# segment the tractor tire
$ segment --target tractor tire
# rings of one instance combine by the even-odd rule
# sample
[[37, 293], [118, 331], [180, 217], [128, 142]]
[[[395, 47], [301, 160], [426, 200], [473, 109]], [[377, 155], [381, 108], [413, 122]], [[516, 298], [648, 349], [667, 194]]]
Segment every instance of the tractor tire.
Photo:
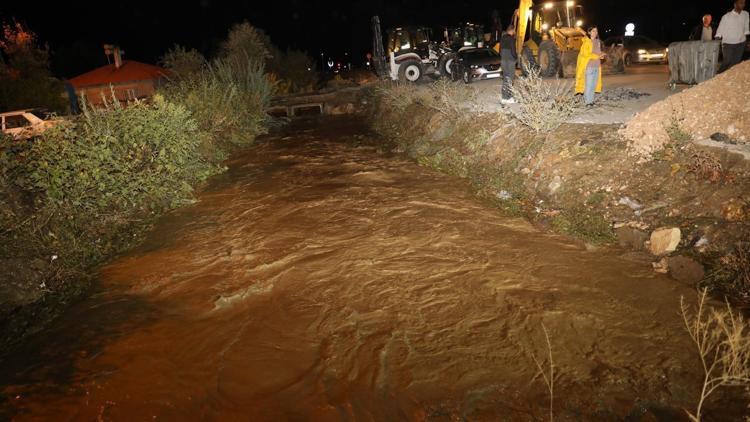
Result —
[[457, 57], [455, 53], [450, 52], [442, 55], [438, 61], [438, 70], [441, 77], [451, 78], [453, 70], [453, 64]]
[[561, 65], [561, 58], [560, 51], [554, 42], [550, 40], [545, 40], [539, 45], [538, 62], [540, 70], [540, 76], [545, 77], [554, 77], [559, 74]]
[[519, 58], [519, 64], [521, 71], [522, 76], [526, 78], [529, 74], [529, 71], [534, 71], [538, 69], [538, 65], [536, 60], [531, 50], [528, 46], [524, 46], [521, 54]]
[[416, 82], [420, 80], [423, 76], [424, 72], [422, 65], [423, 64], [416, 60], [406, 60], [399, 65], [398, 76], [399, 74], [399, 80], [405, 82]]

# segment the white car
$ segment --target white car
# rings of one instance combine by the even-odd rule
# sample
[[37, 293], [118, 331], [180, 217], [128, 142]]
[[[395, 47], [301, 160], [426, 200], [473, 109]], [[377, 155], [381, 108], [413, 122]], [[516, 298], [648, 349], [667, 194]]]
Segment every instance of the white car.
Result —
[[22, 140], [37, 136], [60, 121], [54, 119], [50, 120], [48, 114], [38, 109], [29, 109], [27, 110], [22, 110], [0, 113], [0, 122], [3, 133], [10, 136], [15, 140]]

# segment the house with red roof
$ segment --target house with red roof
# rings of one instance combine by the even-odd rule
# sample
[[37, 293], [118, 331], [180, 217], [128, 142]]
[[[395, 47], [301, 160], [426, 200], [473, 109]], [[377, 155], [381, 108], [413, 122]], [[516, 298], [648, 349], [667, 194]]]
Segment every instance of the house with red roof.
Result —
[[168, 71], [160, 67], [131, 60], [122, 60], [122, 52], [118, 46], [104, 45], [108, 59], [111, 53], [114, 62], [67, 80], [79, 97], [84, 96], [91, 105], [102, 105], [104, 101], [111, 102], [113, 94], [122, 104], [132, 100], [148, 98], [154, 94], [157, 88], [168, 79]]

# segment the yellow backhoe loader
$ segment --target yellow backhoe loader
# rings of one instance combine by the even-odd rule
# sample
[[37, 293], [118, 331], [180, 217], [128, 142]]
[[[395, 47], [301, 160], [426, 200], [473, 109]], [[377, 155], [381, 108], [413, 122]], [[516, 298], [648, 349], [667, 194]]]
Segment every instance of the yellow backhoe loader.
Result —
[[[584, 20], [583, 7], [574, 0], [552, 1], [534, 4], [533, 0], [521, 0], [512, 20], [516, 27], [517, 49], [520, 53], [522, 70], [538, 66], [541, 76], [550, 77], [574, 77], [577, 59], [583, 38], [587, 35], [583, 28], [587, 22]], [[603, 61], [604, 73], [624, 72], [623, 53], [622, 47], [614, 46], [605, 51], [608, 57]]]

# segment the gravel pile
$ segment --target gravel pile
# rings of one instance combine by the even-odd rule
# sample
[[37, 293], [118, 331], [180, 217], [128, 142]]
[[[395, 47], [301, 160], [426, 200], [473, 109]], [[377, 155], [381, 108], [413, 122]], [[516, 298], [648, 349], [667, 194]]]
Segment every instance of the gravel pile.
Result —
[[668, 129], [677, 127], [697, 140], [709, 138], [712, 134], [722, 133], [743, 143], [750, 139], [750, 100], [748, 96], [750, 89], [750, 61], [745, 61], [712, 79], [702, 83], [654, 104], [631, 119], [620, 132], [629, 142], [629, 153], [646, 159], [654, 152], [662, 149], [670, 140]]

